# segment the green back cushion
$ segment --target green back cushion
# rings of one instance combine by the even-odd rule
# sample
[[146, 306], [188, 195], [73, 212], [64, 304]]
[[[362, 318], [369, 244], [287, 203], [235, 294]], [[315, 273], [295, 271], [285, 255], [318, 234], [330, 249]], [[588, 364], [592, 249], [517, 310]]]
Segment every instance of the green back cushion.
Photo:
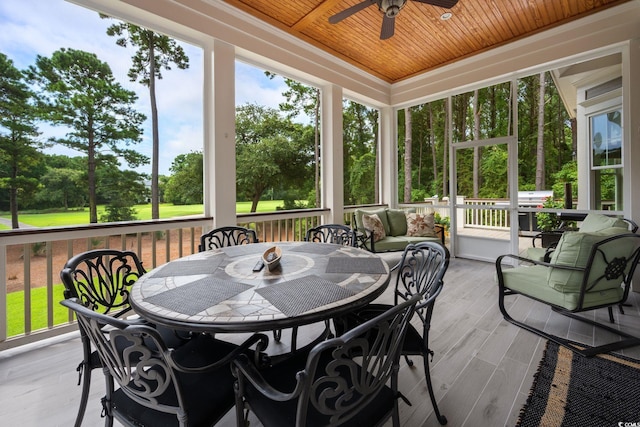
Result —
[[361, 217], [365, 214], [370, 215], [377, 214], [385, 229], [385, 234], [390, 235], [391, 233], [389, 222], [387, 216], [387, 208], [380, 208], [373, 210], [366, 210], [356, 209], [355, 213], [355, 217], [356, 225], [359, 230], [364, 230], [365, 228]]
[[585, 218], [580, 227], [580, 232], [590, 233], [593, 232], [597, 232], [613, 227], [619, 227], [628, 230], [628, 226], [626, 222], [620, 218], [610, 217], [605, 215], [594, 213], [589, 213]]
[[[596, 232], [589, 233], [581, 232], [565, 232], [559, 242], [550, 260], [550, 264], [585, 268], [594, 245], [603, 240], [616, 235], [625, 234], [627, 230], [617, 227], [612, 227]], [[582, 284], [583, 272], [566, 270], [555, 268], [548, 268], [548, 285], [560, 292], [579, 292]], [[596, 291], [615, 288], [620, 286], [622, 278], [608, 280], [602, 278], [607, 264], [602, 254], [597, 254], [591, 267], [591, 273], [588, 279], [589, 287], [598, 281], [590, 291]], [[618, 257], [629, 257], [637, 242], [635, 238], [621, 238], [601, 246], [608, 261]]]
[[407, 223], [405, 211], [401, 209], [389, 209], [387, 212], [387, 216], [389, 224], [390, 232], [389, 234], [392, 236], [402, 236], [406, 235], [407, 231]]

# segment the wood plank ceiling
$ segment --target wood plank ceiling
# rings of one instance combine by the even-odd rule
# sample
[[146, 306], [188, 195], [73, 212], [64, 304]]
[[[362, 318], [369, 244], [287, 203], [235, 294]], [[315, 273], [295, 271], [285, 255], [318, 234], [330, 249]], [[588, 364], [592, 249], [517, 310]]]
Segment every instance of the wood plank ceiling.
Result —
[[[335, 25], [328, 23], [329, 17], [349, 7], [361, 2], [361, 0], [224, 0], [229, 4], [349, 62], [362, 69], [388, 82], [393, 83], [438, 67], [550, 28], [631, 0], [461, 0], [450, 10], [410, 0], [395, 18], [395, 35], [387, 40], [379, 40], [383, 15], [375, 3]], [[448, 11], [453, 15], [449, 20], [442, 20], [440, 15]]]

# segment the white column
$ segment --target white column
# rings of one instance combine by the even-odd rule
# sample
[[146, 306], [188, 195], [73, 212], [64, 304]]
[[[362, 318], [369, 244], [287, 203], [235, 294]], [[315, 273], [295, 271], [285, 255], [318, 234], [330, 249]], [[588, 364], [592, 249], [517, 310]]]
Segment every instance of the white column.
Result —
[[398, 154], [397, 137], [397, 122], [395, 113], [392, 107], [387, 106], [380, 109], [379, 137], [380, 145], [380, 157], [379, 161], [380, 167], [380, 203], [387, 204], [391, 207], [397, 207], [398, 177]]
[[623, 49], [622, 56], [623, 106], [623, 138], [625, 150], [624, 155], [624, 198], [625, 202], [624, 211], [626, 216], [640, 223], [640, 164], [638, 160], [640, 156], [640, 87], [637, 83], [637, 77], [640, 73], [640, 39], [629, 40], [628, 45]]
[[[624, 207], [625, 217], [633, 219], [636, 223], [640, 223], [640, 163], [637, 159], [640, 159], [640, 87], [637, 83], [637, 77], [640, 73], [640, 39], [629, 40], [627, 47], [623, 48], [622, 57], [623, 109], [623, 138], [625, 150], [623, 154], [624, 168]], [[640, 269], [636, 269], [633, 279], [632, 286], [633, 291], [640, 292]]]
[[204, 60], [205, 64], [204, 101], [204, 148], [203, 152], [204, 162], [204, 193], [205, 215], [212, 215], [214, 219], [213, 227], [217, 227], [236, 224], [236, 196], [235, 123], [235, 51], [233, 46], [215, 39], [212, 52], [205, 51]]
[[320, 144], [321, 156], [321, 177], [322, 207], [332, 210], [324, 219], [326, 223], [343, 223], [344, 202], [343, 155], [343, 133], [342, 102], [343, 94], [341, 86], [327, 85], [321, 89], [321, 140]]

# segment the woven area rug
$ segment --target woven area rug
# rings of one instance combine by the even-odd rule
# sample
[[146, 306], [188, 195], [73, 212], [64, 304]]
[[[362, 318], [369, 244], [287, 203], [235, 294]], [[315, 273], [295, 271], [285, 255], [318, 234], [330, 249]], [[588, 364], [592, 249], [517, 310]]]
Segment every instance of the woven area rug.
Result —
[[586, 358], [552, 342], [548, 342], [528, 399], [520, 414], [517, 427], [558, 426], [578, 427], [597, 426], [640, 425], [640, 361], [620, 356], [607, 354]]

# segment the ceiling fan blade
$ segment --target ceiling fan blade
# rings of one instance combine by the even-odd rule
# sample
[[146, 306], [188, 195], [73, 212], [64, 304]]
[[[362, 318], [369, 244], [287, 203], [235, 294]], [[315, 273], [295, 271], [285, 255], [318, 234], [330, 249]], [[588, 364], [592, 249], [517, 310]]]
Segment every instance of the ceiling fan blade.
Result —
[[380, 37], [381, 40], [385, 40], [391, 38], [394, 34], [395, 21], [395, 17], [389, 17], [385, 15], [384, 14], [382, 25]]
[[429, 4], [435, 6], [437, 6], [450, 9], [458, 3], [458, 0], [412, 0], [421, 3]]
[[365, 0], [340, 12], [330, 17], [329, 18], [329, 23], [335, 24], [356, 13], [375, 3], [375, 0]]

